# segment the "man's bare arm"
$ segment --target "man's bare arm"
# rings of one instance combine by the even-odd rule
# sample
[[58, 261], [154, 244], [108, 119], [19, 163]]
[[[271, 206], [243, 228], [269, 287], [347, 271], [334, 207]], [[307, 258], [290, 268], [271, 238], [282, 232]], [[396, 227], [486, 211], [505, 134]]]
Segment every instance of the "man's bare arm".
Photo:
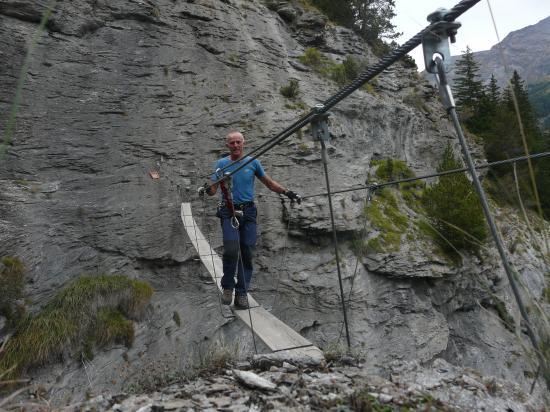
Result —
[[277, 182], [271, 178], [267, 175], [263, 175], [265, 176], [259, 178], [259, 179], [267, 188], [276, 193], [284, 194], [287, 190]]

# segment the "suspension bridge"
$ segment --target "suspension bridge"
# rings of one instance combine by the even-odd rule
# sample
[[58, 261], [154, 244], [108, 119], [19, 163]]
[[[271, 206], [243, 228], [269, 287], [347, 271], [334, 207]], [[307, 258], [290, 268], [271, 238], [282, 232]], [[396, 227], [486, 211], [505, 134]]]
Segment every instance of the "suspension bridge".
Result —
[[[480, 201], [492, 236], [498, 251], [511, 288], [529, 337], [539, 360], [539, 370], [545, 376], [550, 376], [550, 369], [542, 355], [542, 348], [534, 331], [521, 296], [501, 237], [488, 204], [487, 198], [476, 171], [477, 168], [490, 167], [490, 165], [475, 166], [459, 120], [450, 86], [446, 77], [450, 62], [449, 40], [453, 41], [460, 24], [454, 20], [481, 0], [463, 0], [449, 10], [438, 10], [428, 16], [429, 25], [409, 40], [360, 74], [356, 79], [275, 136], [249, 153], [249, 158], [229, 172], [219, 174], [219, 179], [211, 183], [205, 183], [205, 187], [222, 184], [257, 158], [264, 154], [307, 125], [311, 124], [312, 134], [321, 144], [321, 152], [326, 180], [326, 193], [308, 196], [305, 198], [323, 195], [327, 196], [331, 219], [333, 240], [344, 323], [348, 348], [351, 348], [351, 344], [342, 279], [339, 263], [338, 247], [332, 203], [332, 195], [327, 165], [328, 159], [326, 144], [330, 137], [327, 119], [329, 110], [352, 93], [403, 57], [409, 52], [422, 43], [427, 71], [435, 76], [442, 102], [454, 126], [462, 151], [465, 168], [445, 172], [445, 174], [468, 171]], [[306, 356], [323, 357], [322, 352], [310, 342], [261, 307], [250, 295], [248, 311], [235, 309], [235, 313], [252, 331], [253, 337], [257, 335], [272, 351], [296, 351]], [[193, 219], [190, 203], [183, 203], [181, 207], [181, 217], [185, 228], [202, 261], [216, 283], [222, 272], [222, 263], [220, 258], [213, 250]], [[385, 185], [442, 175], [440, 172], [421, 177], [386, 183]], [[374, 190], [384, 185], [369, 185], [338, 192], [366, 189]], [[531, 155], [509, 160], [511, 162], [527, 160], [531, 169]], [[222, 172], [234, 165], [234, 162], [223, 168]], [[550, 153], [538, 154], [542, 158]]]

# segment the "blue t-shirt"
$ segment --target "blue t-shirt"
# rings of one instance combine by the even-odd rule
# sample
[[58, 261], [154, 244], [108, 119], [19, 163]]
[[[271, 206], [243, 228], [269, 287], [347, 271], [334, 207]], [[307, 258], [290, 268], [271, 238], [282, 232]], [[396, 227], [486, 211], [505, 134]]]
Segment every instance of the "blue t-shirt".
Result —
[[[255, 177], [261, 178], [261, 177], [265, 176], [265, 172], [260, 162], [256, 159], [254, 159], [242, 169], [232, 175], [232, 197], [235, 204], [250, 202], [254, 201], [254, 189]], [[223, 169], [223, 174], [236, 169], [251, 159], [251, 157], [247, 156], [234, 163], [226, 169], [223, 168], [232, 163], [232, 161], [229, 156], [218, 160], [213, 170]], [[219, 178], [215, 172], [212, 176], [212, 181], [217, 181]]]

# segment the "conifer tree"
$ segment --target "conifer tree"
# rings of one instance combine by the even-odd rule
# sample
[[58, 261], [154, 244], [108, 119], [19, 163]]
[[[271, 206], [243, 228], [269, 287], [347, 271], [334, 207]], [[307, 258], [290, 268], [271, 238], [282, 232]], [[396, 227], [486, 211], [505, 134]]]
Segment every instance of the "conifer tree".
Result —
[[484, 95], [484, 89], [483, 84], [479, 78], [479, 65], [476, 61], [470, 48], [467, 46], [465, 53], [455, 62], [455, 77], [453, 90], [459, 109], [468, 109], [472, 110], [476, 107], [480, 100]]
[[[457, 173], [439, 177], [438, 183], [425, 190], [422, 200], [432, 224], [445, 239], [440, 239], [441, 246], [447, 250], [459, 249], [478, 250], [481, 242], [487, 237], [487, 231], [483, 211], [478, 197], [471, 183], [464, 173]], [[450, 145], [447, 145], [442, 160], [437, 169], [440, 172], [463, 167], [456, 157]]]
[[515, 113], [515, 109], [513, 100], [513, 96], [515, 96], [523, 126], [531, 146], [538, 137], [539, 132], [535, 113], [529, 100], [528, 92], [523, 81], [517, 71], [514, 71], [509, 85], [504, 92], [503, 102], [508, 110], [513, 113]]
[[492, 74], [487, 88], [486, 95], [489, 103], [496, 108], [498, 105], [500, 101], [501, 93], [494, 74]]

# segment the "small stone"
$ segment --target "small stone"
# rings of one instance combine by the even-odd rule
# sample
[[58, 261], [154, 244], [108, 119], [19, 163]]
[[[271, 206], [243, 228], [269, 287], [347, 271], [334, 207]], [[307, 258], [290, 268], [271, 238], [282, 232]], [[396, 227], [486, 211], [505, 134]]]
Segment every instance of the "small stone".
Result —
[[275, 390], [277, 385], [263, 378], [252, 372], [248, 371], [233, 370], [234, 376], [242, 383], [247, 386], [252, 388], [256, 388], [266, 390]]
[[295, 366], [287, 362], [283, 362], [282, 368], [283, 367], [287, 372], [294, 372], [298, 370], [299, 369]]
[[272, 365], [269, 369], [270, 372], [275, 372], [279, 371], [279, 368], [278, 367], [273, 365], [273, 367]]
[[381, 393], [380, 395], [379, 393], [378, 400], [382, 403], [389, 403], [393, 400], [393, 396], [387, 394]]
[[215, 398], [209, 400], [219, 408], [223, 408], [228, 407], [233, 404], [233, 400], [229, 397], [228, 396], [224, 396], [224, 397]]

